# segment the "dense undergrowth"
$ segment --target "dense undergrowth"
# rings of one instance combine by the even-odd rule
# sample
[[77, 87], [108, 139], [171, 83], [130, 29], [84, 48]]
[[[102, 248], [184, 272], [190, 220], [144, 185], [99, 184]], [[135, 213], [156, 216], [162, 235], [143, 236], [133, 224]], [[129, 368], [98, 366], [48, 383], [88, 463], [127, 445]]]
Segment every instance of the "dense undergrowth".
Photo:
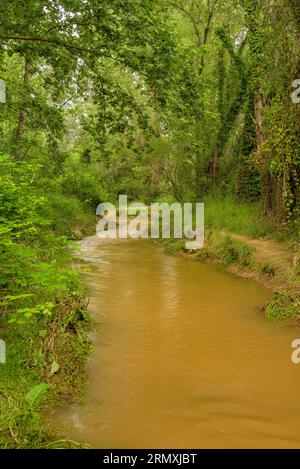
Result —
[[253, 238], [273, 239], [280, 242], [287, 242], [296, 243], [299, 239], [299, 235], [298, 226], [294, 229], [290, 226], [282, 224], [282, 220], [277, 220], [272, 216], [263, 216], [260, 202], [236, 202], [232, 197], [228, 196], [222, 197], [220, 195], [208, 197], [205, 201], [205, 224], [212, 229], [228, 231], [232, 233], [241, 234]]
[[[85, 383], [84, 365], [89, 348], [86, 332], [90, 322], [86, 307], [85, 290], [78, 273], [71, 267], [71, 245], [67, 238], [75, 237], [73, 230], [77, 226], [83, 227], [93, 222], [91, 207], [78, 198], [67, 196], [61, 191], [60, 195], [45, 194], [37, 184], [32, 184], [39, 171], [39, 167], [26, 163], [14, 163], [10, 158], [2, 156], [0, 160], [0, 214], [1, 222], [0, 245], [0, 338], [6, 343], [6, 363], [0, 365], [0, 448], [38, 448], [49, 444], [57, 438], [44, 422], [41, 412], [70, 399], [77, 400], [81, 398]], [[69, 444], [61, 441], [58, 446]]]
[[273, 299], [268, 302], [265, 309], [266, 317], [271, 320], [281, 320], [299, 319], [300, 313], [300, 294], [292, 294], [291, 292], [283, 291], [278, 291], [275, 295]]
[[6, 343], [7, 351], [6, 364], [1, 366], [0, 405], [0, 442], [1, 448], [40, 448], [55, 444], [54, 447], [73, 446], [73, 442], [66, 440], [55, 443], [59, 436], [47, 425], [43, 414], [55, 406], [71, 400], [79, 401], [85, 388], [86, 376], [84, 365], [90, 347], [86, 334], [89, 324], [85, 311], [85, 301], [78, 296], [72, 299], [65, 297], [60, 303], [57, 299], [55, 317], [28, 323], [24, 326], [15, 326], [7, 329], [2, 321], [0, 329], [1, 336]]

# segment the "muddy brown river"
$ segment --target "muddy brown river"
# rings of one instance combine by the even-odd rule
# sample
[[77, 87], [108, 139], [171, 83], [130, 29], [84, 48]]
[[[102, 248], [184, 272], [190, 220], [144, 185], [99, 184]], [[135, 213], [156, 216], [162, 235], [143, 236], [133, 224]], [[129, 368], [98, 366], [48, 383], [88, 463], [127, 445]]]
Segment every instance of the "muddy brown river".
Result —
[[85, 238], [81, 245], [83, 254], [90, 266], [90, 272], [84, 273], [91, 292], [91, 311], [98, 325], [93, 338], [93, 351], [88, 362], [89, 384], [85, 403], [82, 407], [73, 405], [58, 409], [54, 416], [56, 424], [66, 436], [100, 448], [300, 448], [300, 366], [291, 362], [291, 342], [300, 336], [300, 329], [290, 325], [267, 322], [259, 308], [270, 296], [270, 292], [251, 281], [236, 277], [214, 266], [195, 262], [184, 258], [166, 255], [161, 247], [151, 241], [119, 240], [101, 240], [96, 237]]

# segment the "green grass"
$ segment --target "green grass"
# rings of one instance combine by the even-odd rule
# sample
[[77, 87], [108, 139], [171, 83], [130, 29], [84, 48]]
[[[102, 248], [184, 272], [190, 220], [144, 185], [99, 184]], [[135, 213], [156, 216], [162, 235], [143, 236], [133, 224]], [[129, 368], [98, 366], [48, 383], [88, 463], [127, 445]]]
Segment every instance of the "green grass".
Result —
[[275, 274], [276, 270], [274, 266], [273, 266], [269, 263], [263, 263], [261, 266], [261, 274], [267, 277], [273, 277]]
[[[83, 297], [78, 296], [70, 300], [62, 299], [54, 317], [46, 319], [41, 319], [30, 322], [23, 326], [17, 325], [7, 326], [7, 322], [2, 318], [0, 325], [0, 336], [6, 343], [7, 355], [5, 364], [0, 364], [0, 448], [40, 448], [55, 444], [58, 437], [42, 418], [41, 412], [71, 399], [79, 401], [82, 397], [86, 382], [86, 374], [84, 366], [90, 345], [85, 332], [89, 326], [89, 321], [86, 315]], [[41, 383], [47, 383], [49, 388], [35, 405], [29, 405], [27, 396], [30, 390]], [[67, 440], [63, 440], [65, 445], [75, 446]]]
[[183, 239], [176, 239], [170, 238], [172, 239], [162, 239], [160, 240], [164, 246], [165, 247], [165, 251], [169, 254], [175, 254], [181, 251], [184, 251], [185, 249], [185, 240]]
[[249, 246], [242, 241], [236, 240], [229, 236], [226, 236], [220, 240], [217, 247], [218, 256], [224, 266], [228, 266], [233, 264], [237, 264], [242, 269], [244, 268], [251, 269], [254, 263], [254, 259], [255, 249]]
[[265, 314], [267, 319], [271, 320], [280, 321], [284, 321], [294, 319], [298, 319], [300, 315], [300, 295], [284, 291], [278, 291], [275, 295], [267, 304], [265, 308]]
[[[205, 208], [205, 228], [217, 231], [222, 231], [246, 236], [253, 239], [272, 239], [279, 242], [289, 242], [295, 245], [299, 240], [299, 232], [290, 226], [285, 226], [272, 216], [263, 216], [260, 204], [255, 202], [237, 202], [231, 197], [210, 196], [204, 200]], [[160, 201], [170, 203], [174, 202], [174, 200], [165, 199]], [[171, 226], [173, 226], [173, 221], [171, 218]]]
[[290, 231], [278, 226], [273, 218], [261, 216], [261, 208], [259, 204], [255, 203], [236, 203], [232, 198], [208, 198], [205, 202], [205, 225], [210, 228], [217, 230], [222, 230], [238, 234], [245, 235], [251, 238], [267, 238], [282, 241], [293, 238], [294, 234]]
[[[255, 256], [255, 248], [251, 247], [242, 241], [234, 239], [229, 235], [225, 236], [217, 232], [206, 230], [206, 238], [205, 245], [202, 249], [198, 250], [194, 253], [198, 260], [205, 262], [217, 262], [225, 267], [235, 264], [241, 269], [246, 269], [251, 270], [254, 264]], [[185, 251], [185, 239], [176, 239], [172, 238], [170, 239], [160, 239], [160, 242], [164, 245], [165, 249], [168, 254], [176, 254], [181, 251]]]

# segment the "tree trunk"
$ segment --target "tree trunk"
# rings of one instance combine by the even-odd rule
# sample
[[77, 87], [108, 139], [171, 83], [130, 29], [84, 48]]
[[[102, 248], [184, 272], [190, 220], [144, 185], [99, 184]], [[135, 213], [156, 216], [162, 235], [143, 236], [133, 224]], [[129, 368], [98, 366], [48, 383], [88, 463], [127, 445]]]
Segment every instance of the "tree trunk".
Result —
[[[263, 163], [261, 173], [261, 180], [262, 202], [262, 209], [263, 215], [269, 214], [272, 210], [272, 182], [271, 177], [269, 171], [269, 162], [267, 158]], [[259, 89], [256, 95], [254, 100], [255, 114], [256, 138], [256, 143], [258, 152], [260, 152], [264, 141], [263, 124], [263, 112], [264, 108], [263, 97], [261, 89]]]

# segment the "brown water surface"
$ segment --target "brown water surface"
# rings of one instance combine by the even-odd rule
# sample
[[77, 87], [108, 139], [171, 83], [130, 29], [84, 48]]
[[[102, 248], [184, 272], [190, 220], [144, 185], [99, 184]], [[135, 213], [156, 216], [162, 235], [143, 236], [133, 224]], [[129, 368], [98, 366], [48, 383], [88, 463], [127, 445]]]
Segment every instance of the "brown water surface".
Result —
[[222, 272], [216, 267], [165, 254], [162, 248], [150, 241], [100, 240], [95, 236], [82, 241], [83, 256], [90, 262], [91, 271], [85, 275], [91, 290], [91, 311], [99, 325], [94, 336], [94, 348], [88, 364], [90, 382], [85, 405], [62, 408], [55, 413], [55, 421], [66, 435], [99, 448], [218, 448], [300, 447], [300, 367], [291, 363], [291, 341], [300, 336], [300, 329], [291, 326], [266, 322], [259, 308], [271, 294], [253, 282]]

